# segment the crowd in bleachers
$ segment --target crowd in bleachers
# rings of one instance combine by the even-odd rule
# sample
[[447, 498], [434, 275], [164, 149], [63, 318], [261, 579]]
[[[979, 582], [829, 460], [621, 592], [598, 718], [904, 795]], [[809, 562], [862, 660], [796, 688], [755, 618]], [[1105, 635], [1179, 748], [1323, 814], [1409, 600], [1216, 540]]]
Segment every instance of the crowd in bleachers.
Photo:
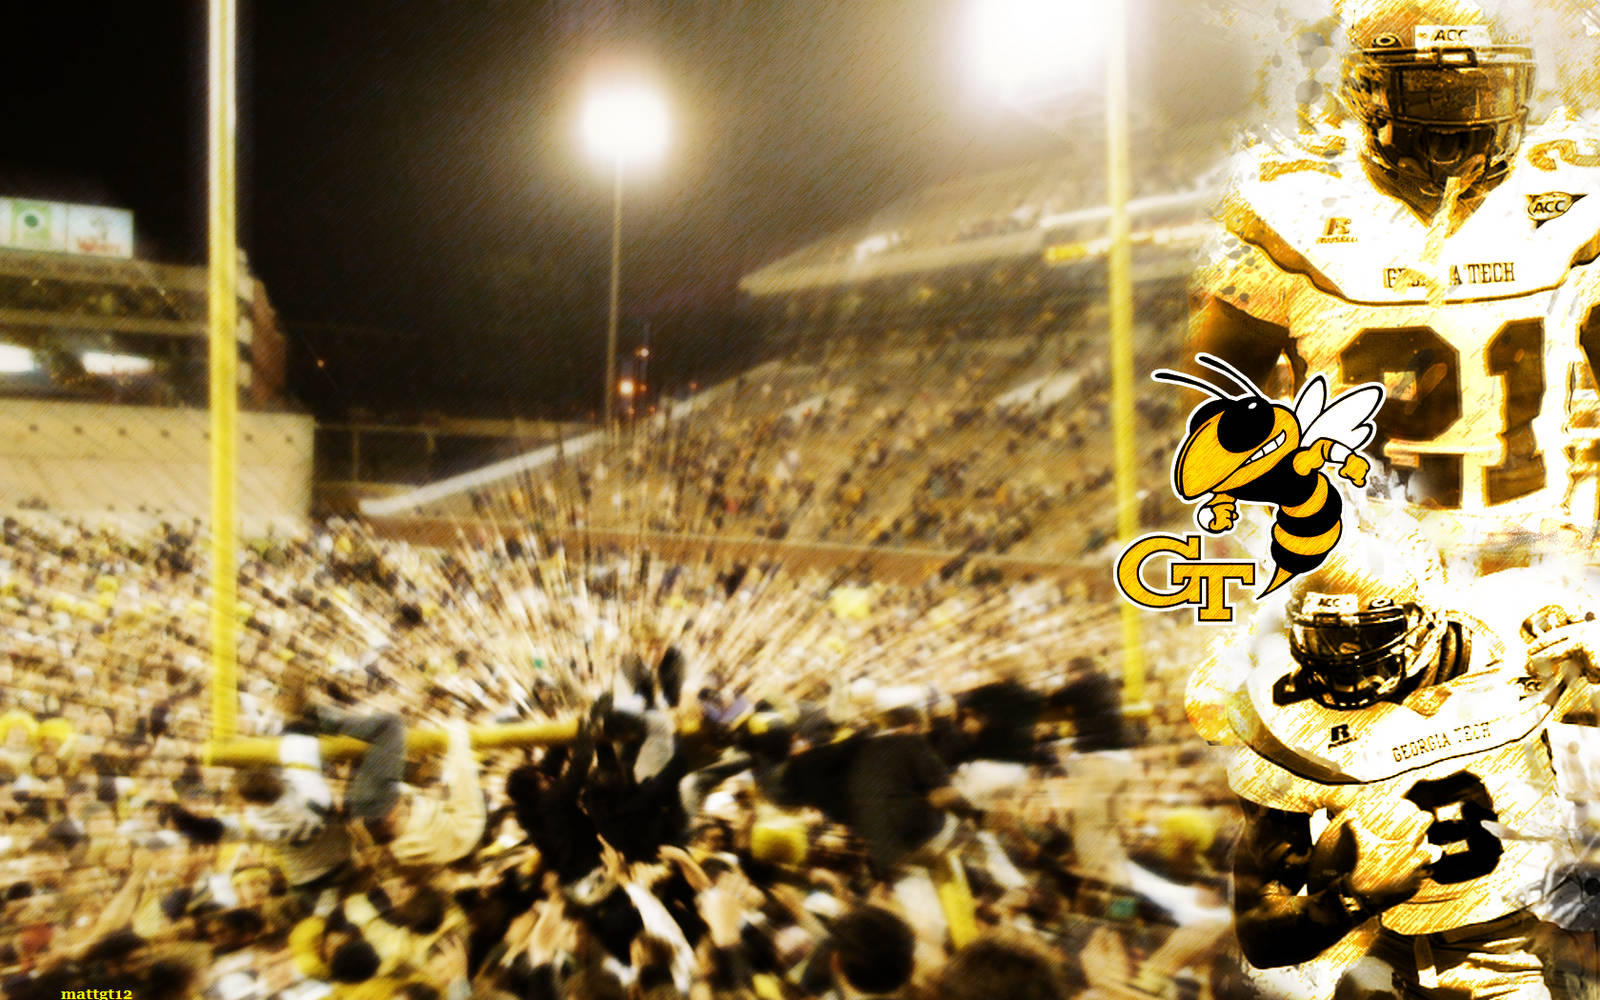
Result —
[[[734, 383], [714, 401], [682, 417], [667, 411], [632, 423], [616, 448], [589, 450], [517, 482], [490, 485], [443, 511], [537, 522], [555, 528], [622, 528], [913, 549], [1056, 560], [1093, 555], [1114, 533], [1109, 373], [1087, 331], [1067, 330], [1047, 352], [1026, 338], [993, 342], [980, 352], [954, 334], [918, 331], [878, 341], [875, 349], [807, 362], [790, 361]], [[1141, 379], [1138, 432], [1142, 441], [1176, 439], [1187, 398]], [[1182, 516], [1165, 483], [1165, 463], [1149, 462], [1141, 470], [1145, 522], [1173, 520]]]
[[[766, 565], [671, 561], [615, 551], [563, 552], [533, 531], [430, 550], [375, 538], [360, 524], [333, 524], [303, 538], [258, 540], [241, 570], [239, 733], [283, 737], [278, 759], [242, 769], [200, 766], [210, 706], [204, 542], [193, 525], [136, 530], [30, 514], [5, 521], [0, 621], [7, 634], [0, 739], [0, 839], [5, 857], [0, 955], [5, 995], [58, 997], [64, 989], [132, 989], [137, 997], [488, 996], [1001, 996], [1168, 995], [1176, 982], [1212, 996], [1237, 995], [1220, 880], [1230, 813], [1222, 784], [1176, 708], [1189, 659], [1176, 628], [1156, 637], [1149, 720], [1124, 721], [1108, 662], [1116, 642], [1111, 605], [1053, 580], [994, 584], [936, 577], [915, 588]], [[467, 751], [460, 726], [568, 719], [572, 738], [547, 747]], [[320, 759], [312, 734], [358, 733], [375, 748], [356, 761]], [[451, 731], [450, 750], [401, 760], [397, 739], [416, 728]]]
[[[55, 998], [70, 990], [131, 989], [137, 997], [652, 997], [1229, 997], [1250, 995], [1234, 957], [1224, 875], [1235, 813], [1223, 780], [1184, 716], [1182, 686], [1203, 649], [1179, 621], [1151, 623], [1148, 710], [1123, 712], [1116, 608], [1106, 591], [1051, 569], [1104, 551], [1114, 534], [1109, 385], [1102, 346], [1065, 303], [1003, 308], [985, 335], [936, 321], [799, 344], [793, 357], [635, 419], [616, 436], [490, 484], [432, 510], [460, 519], [454, 544], [430, 548], [378, 537], [363, 523], [326, 523], [302, 537], [257, 538], [239, 570], [238, 735], [273, 741], [244, 767], [204, 764], [212, 710], [206, 541], [200, 525], [89, 523], [29, 511], [5, 520], [0, 552], [0, 859], [0, 987], [6, 996]], [[1189, 400], [1140, 380], [1140, 445], [1167, 454]], [[1183, 517], [1154, 461], [1140, 482], [1146, 524]], [[1142, 310], [1151, 360], [1164, 363], [1176, 320], [1166, 302]], [[874, 576], [860, 552], [925, 552], [928, 573]], [[550, 722], [539, 744], [471, 747], [469, 740], [521, 722]], [[619, 537], [716, 538], [697, 555]], [[330, 735], [358, 736], [364, 753], [323, 755]], [[443, 733], [436, 747], [407, 754], [404, 740]], [[980, 570], [976, 558], [1010, 560], [1005, 573]]]

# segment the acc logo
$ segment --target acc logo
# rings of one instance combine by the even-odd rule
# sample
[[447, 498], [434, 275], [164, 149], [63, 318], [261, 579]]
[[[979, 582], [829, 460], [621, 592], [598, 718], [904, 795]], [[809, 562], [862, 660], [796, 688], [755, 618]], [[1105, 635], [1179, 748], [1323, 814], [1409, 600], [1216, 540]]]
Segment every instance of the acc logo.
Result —
[[1491, 34], [1486, 26], [1478, 25], [1418, 25], [1415, 30], [1415, 48], [1420, 49], [1451, 47], [1487, 47], [1493, 44]]
[[1544, 680], [1529, 674], [1514, 679], [1519, 689], [1519, 701], [1539, 694], [1544, 689]]
[[1582, 193], [1570, 193], [1558, 191], [1546, 192], [1548, 193], [1527, 195], [1528, 203], [1527, 213], [1534, 222], [1535, 229], [1567, 212], [1577, 201], [1586, 196]]
[[[1245, 376], [1223, 360], [1201, 353], [1196, 361], [1233, 381], [1243, 392], [1236, 397], [1203, 380], [1165, 369], [1153, 373], [1154, 379], [1195, 388], [1213, 397], [1191, 411], [1187, 436], [1174, 459], [1171, 482], [1176, 495], [1186, 503], [1201, 503], [1195, 515], [1198, 526], [1212, 535], [1228, 532], [1237, 521], [1239, 501], [1276, 507], [1270, 550], [1273, 573], [1258, 599], [1323, 563], [1342, 532], [1342, 499], [1322, 467], [1337, 460], [1339, 476], [1362, 487], [1370, 463], [1356, 452], [1376, 433], [1372, 419], [1386, 398], [1382, 384], [1366, 383], [1328, 400], [1327, 380], [1319, 374], [1307, 381], [1291, 406], [1268, 398]], [[1155, 534], [1131, 542], [1117, 560], [1116, 579], [1125, 598], [1140, 606], [1161, 610], [1193, 604], [1198, 623], [1230, 622], [1233, 617], [1225, 586], [1230, 578], [1250, 587], [1255, 583], [1254, 563], [1203, 559], [1200, 535], [1178, 537]], [[1140, 575], [1145, 561], [1163, 551], [1178, 555], [1167, 568], [1172, 590], [1152, 590]]]

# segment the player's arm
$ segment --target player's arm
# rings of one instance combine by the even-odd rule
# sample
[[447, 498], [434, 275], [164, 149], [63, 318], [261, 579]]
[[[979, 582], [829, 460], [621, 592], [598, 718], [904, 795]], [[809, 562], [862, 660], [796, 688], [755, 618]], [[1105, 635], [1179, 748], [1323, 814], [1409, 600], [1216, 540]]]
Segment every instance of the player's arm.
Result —
[[1593, 684], [1600, 684], [1600, 621], [1593, 612], [1583, 608], [1566, 608], [1556, 605], [1547, 605], [1526, 618], [1521, 628], [1522, 637], [1529, 645], [1529, 670], [1537, 676], [1554, 677], [1566, 671]]
[[1225, 359], [1260, 386], [1264, 383], [1281, 357], [1290, 350], [1291, 340], [1288, 328], [1259, 319], [1211, 294], [1200, 292], [1196, 296], [1190, 319], [1190, 347], [1183, 365], [1192, 374], [1210, 380], [1216, 374], [1196, 365], [1193, 356], [1203, 352]]
[[1240, 800], [1245, 816], [1244, 830], [1236, 850], [1233, 874], [1236, 930], [1244, 956], [1259, 969], [1299, 964], [1313, 959], [1366, 919], [1365, 915], [1348, 912], [1333, 884], [1313, 894], [1299, 895], [1300, 890], [1306, 885], [1311, 847], [1309, 816], [1264, 807], [1246, 800]]
[[1245, 829], [1234, 858], [1235, 916], [1239, 939], [1246, 958], [1261, 968], [1296, 964], [1316, 957], [1352, 930], [1386, 910], [1411, 898], [1420, 889], [1439, 850], [1426, 841], [1433, 817], [1406, 800], [1394, 800], [1368, 795], [1334, 817], [1313, 849], [1308, 815], [1281, 811], [1244, 801]]
[[[1395, 903], [1413, 895], [1422, 878], [1419, 872], [1384, 863], [1390, 859], [1369, 859], [1365, 866], [1358, 854], [1347, 873], [1303, 894], [1309, 878], [1312, 848], [1308, 815], [1277, 810], [1242, 800], [1246, 823], [1236, 852], [1233, 876], [1236, 930], [1244, 954], [1259, 969], [1301, 964], [1317, 957], [1351, 931]], [[1378, 860], [1376, 874], [1371, 860]]]

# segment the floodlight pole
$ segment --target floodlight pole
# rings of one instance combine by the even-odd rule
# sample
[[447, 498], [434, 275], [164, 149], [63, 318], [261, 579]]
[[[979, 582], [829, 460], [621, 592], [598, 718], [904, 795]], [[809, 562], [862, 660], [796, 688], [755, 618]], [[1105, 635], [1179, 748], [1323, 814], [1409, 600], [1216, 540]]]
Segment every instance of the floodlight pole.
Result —
[[235, 511], [237, 376], [237, 292], [238, 246], [236, 228], [235, 128], [236, 124], [235, 65], [236, 43], [236, 0], [209, 0], [209, 201], [208, 340], [210, 407], [211, 540], [212, 603], [210, 629], [212, 669], [212, 738], [219, 742], [231, 739], [236, 732], [237, 698]]
[[603, 412], [604, 426], [609, 435], [613, 426], [613, 403], [616, 386], [616, 358], [619, 318], [620, 252], [622, 191], [622, 160], [620, 154], [615, 161], [609, 305], [604, 405]]
[[[1139, 530], [1132, 320], [1131, 240], [1128, 207], [1130, 189], [1126, 14], [1122, 4], [1110, 4], [1106, 45], [1106, 101], [1108, 205], [1109, 209], [1108, 294], [1111, 357], [1114, 466], [1118, 535], [1123, 545], [1133, 540]], [[1124, 659], [1124, 713], [1136, 716], [1146, 714], [1145, 669], [1139, 608], [1124, 600], [1120, 604]]]

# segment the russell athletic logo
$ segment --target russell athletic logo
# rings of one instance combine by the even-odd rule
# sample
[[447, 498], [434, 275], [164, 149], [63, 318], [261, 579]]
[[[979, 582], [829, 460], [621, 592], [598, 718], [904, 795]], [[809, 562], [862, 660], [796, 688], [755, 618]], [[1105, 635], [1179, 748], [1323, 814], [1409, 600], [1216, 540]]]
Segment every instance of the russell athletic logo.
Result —
[[1322, 244], [1333, 243], [1356, 243], [1356, 238], [1351, 232], [1351, 219], [1344, 217], [1329, 217], [1325, 223], [1322, 234], [1318, 237], [1317, 242]]
[[[1336, 461], [1338, 475], [1356, 486], [1364, 486], [1370, 463], [1356, 452], [1376, 434], [1372, 419], [1386, 399], [1382, 384], [1368, 382], [1329, 399], [1326, 379], [1320, 374], [1308, 380], [1291, 405], [1268, 398], [1245, 376], [1222, 359], [1200, 353], [1196, 361], [1233, 382], [1242, 392], [1237, 397], [1201, 379], [1162, 368], [1152, 378], [1196, 389], [1211, 397], [1191, 411], [1186, 435], [1172, 466], [1172, 487], [1184, 503], [1199, 503], [1195, 522], [1208, 534], [1225, 534], [1237, 523], [1239, 502], [1276, 508], [1270, 550], [1272, 573], [1258, 599], [1320, 565], [1337, 544], [1342, 530], [1342, 498], [1322, 466]], [[1118, 557], [1115, 578], [1125, 599], [1156, 611], [1193, 605], [1198, 623], [1220, 623], [1234, 620], [1226, 586], [1230, 580], [1247, 587], [1256, 585], [1256, 564], [1248, 561], [1207, 560], [1202, 553], [1202, 536], [1151, 534], [1134, 541]], [[1153, 588], [1147, 581], [1146, 563], [1163, 552], [1172, 556], [1166, 567], [1167, 583]]]

